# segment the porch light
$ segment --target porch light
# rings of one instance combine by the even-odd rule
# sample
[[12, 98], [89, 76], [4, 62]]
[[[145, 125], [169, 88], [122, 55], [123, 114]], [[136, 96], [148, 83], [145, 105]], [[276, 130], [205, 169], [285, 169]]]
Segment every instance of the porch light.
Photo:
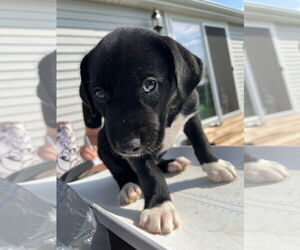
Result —
[[159, 10], [155, 9], [152, 14], [152, 22], [154, 30], [158, 32], [159, 34], [162, 28], [163, 28], [162, 21], [162, 16]]

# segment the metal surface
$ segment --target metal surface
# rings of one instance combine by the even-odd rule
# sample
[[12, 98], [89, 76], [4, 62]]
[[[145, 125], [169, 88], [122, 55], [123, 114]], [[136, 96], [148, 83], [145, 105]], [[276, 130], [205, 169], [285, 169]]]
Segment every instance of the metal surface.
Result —
[[[106, 227], [134, 247], [138, 249], [199, 249], [199, 245], [208, 250], [221, 249], [225, 245], [229, 249], [239, 249], [243, 243], [243, 179], [242, 172], [239, 170], [239, 178], [234, 182], [227, 184], [215, 184], [209, 181], [204, 173], [201, 169], [194, 155], [191, 147], [172, 148], [165, 158], [180, 156], [184, 156], [192, 160], [194, 165], [181, 173], [173, 175], [169, 174], [166, 177], [172, 199], [181, 216], [181, 228], [168, 236], [156, 235], [150, 234], [139, 228], [138, 223], [139, 215], [143, 208], [143, 199], [121, 208], [117, 203], [118, 186], [108, 170], [87, 178], [81, 181], [77, 181], [69, 184], [73, 189], [93, 207], [95, 214], [100, 222]], [[243, 168], [243, 147], [214, 147], [213, 149], [216, 154], [223, 159], [231, 161], [239, 169]]]

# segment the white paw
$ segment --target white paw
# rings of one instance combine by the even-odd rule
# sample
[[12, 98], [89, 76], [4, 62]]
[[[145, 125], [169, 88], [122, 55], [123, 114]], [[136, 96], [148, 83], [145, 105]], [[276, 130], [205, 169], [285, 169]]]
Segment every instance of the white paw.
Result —
[[191, 161], [184, 157], [179, 157], [177, 158], [173, 161], [168, 164], [168, 171], [171, 172], [177, 172], [185, 170], [185, 168], [191, 165], [192, 163]]
[[139, 199], [142, 193], [141, 189], [140, 188], [137, 184], [129, 182], [130, 183], [126, 183], [121, 190], [118, 195], [118, 200], [121, 206], [122, 205], [126, 205], [134, 202]]
[[172, 232], [172, 230], [177, 229], [179, 226], [179, 215], [171, 201], [167, 201], [156, 207], [149, 209], [147, 209], [143, 210], [140, 216], [140, 226], [146, 230], [151, 233], [158, 234], [168, 234]]
[[272, 161], [261, 159], [259, 160], [255, 162], [247, 162], [244, 164], [245, 178], [248, 181], [257, 183], [266, 182], [277, 182], [282, 181], [286, 178], [290, 176], [286, 168], [280, 164]]
[[237, 176], [237, 174], [234, 166], [229, 162], [220, 159], [216, 162], [206, 163], [202, 165], [202, 169], [206, 172], [210, 180], [216, 183], [225, 182], [229, 182], [234, 180]]

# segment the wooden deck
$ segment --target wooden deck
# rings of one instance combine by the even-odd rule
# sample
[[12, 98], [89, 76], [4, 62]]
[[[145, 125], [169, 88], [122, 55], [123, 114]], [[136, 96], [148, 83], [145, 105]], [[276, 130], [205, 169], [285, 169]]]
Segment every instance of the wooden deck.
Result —
[[255, 127], [245, 127], [245, 144], [261, 145], [278, 146], [278, 145], [285, 146], [294, 146], [300, 145], [300, 114], [295, 114], [297, 115], [292, 115], [284, 117], [271, 120], [264, 123], [263, 125]]
[[206, 134], [208, 138], [210, 143], [215, 145], [232, 146], [243, 146], [244, 144], [244, 119], [243, 115], [238, 115], [224, 121], [222, 125], [214, 127], [208, 127], [204, 128]]
[[[205, 131], [210, 143], [215, 145], [232, 146], [244, 146], [244, 137], [246, 144], [275, 146], [282, 145], [300, 145], [300, 114], [296, 114], [298, 115], [294, 115], [282, 118], [271, 120], [267, 122], [261, 126], [253, 127], [248, 127], [244, 128], [244, 119], [243, 115], [239, 115], [225, 120], [221, 126], [212, 127], [208, 127], [204, 128]], [[80, 176], [80, 178], [83, 178], [101, 171], [105, 170], [106, 168], [102, 163], [101, 165], [95, 166], [91, 169]]]

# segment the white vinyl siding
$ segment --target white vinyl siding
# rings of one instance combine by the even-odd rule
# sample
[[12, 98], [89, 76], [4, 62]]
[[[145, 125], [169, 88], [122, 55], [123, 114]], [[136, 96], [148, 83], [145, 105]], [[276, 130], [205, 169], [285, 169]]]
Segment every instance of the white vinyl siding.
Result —
[[244, 108], [244, 48], [243, 50], [244, 42], [244, 27], [230, 24], [229, 27], [229, 32], [231, 43], [232, 61], [234, 69], [234, 73], [236, 82], [238, 96], [240, 105], [240, 108], [243, 112]]
[[37, 96], [37, 86], [39, 81], [38, 72], [38, 64], [40, 60], [48, 54], [55, 50], [56, 40], [56, 10], [55, 1], [50, 0], [46, 1], [32, 0], [12, 0], [8, 1], [1, 1], [0, 6], [0, 97], [1, 101], [0, 112], [0, 122], [11, 121], [23, 121], [36, 147], [43, 144], [46, 126], [44, 122], [41, 110], [41, 101]]
[[79, 95], [80, 75], [79, 68], [82, 57], [86, 54], [108, 33], [118, 27], [127, 25], [152, 29], [151, 18], [151, 11], [132, 8], [109, 5], [101, 3], [85, 1], [62, 0], [58, 2], [57, 21], [57, 48], [58, 52], [57, 61], [57, 111], [58, 121], [71, 121], [77, 136], [78, 143], [83, 143], [82, 138], [84, 131], [84, 126], [81, 105], [81, 101]]
[[293, 26], [289, 25], [277, 24], [275, 26], [277, 35], [279, 51], [282, 61], [282, 65], [286, 78], [287, 83], [290, 90], [291, 96], [293, 100], [295, 105], [295, 109], [299, 111], [300, 109], [300, 27]]

